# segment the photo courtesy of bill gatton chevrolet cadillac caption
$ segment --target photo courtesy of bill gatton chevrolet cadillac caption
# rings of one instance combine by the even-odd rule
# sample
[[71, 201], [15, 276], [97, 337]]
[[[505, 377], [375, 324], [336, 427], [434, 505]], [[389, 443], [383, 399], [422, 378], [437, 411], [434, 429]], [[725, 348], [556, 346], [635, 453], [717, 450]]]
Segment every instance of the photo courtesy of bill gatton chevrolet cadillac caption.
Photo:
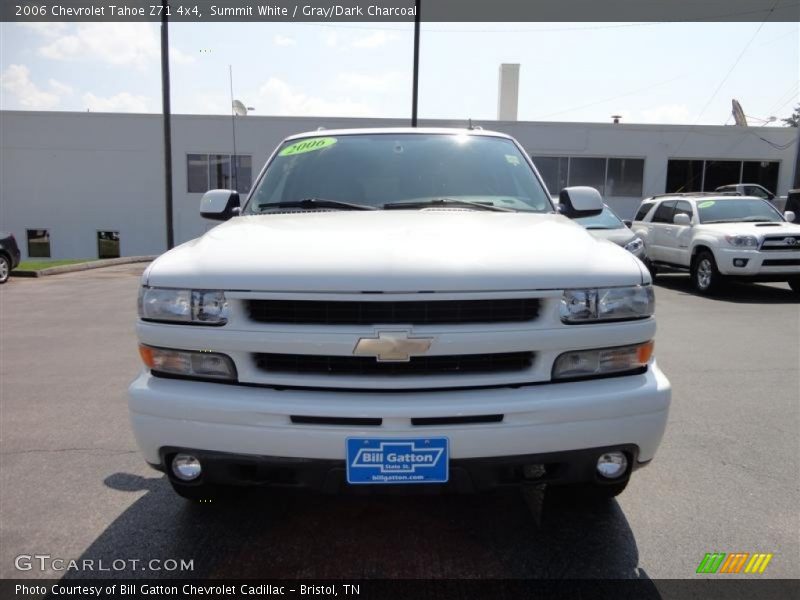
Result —
[[593, 187], [564, 188], [556, 205], [532, 163], [514, 138], [478, 129], [413, 129], [320, 130], [289, 137], [274, 151], [246, 199], [231, 190], [211, 190], [201, 198], [201, 215], [224, 223], [160, 256], [144, 272], [139, 293], [137, 330], [144, 369], [130, 386], [130, 414], [135, 437], [147, 463], [165, 472], [176, 493], [195, 501], [228, 494], [238, 486], [278, 484], [336, 492], [355, 486], [430, 484], [461, 491], [546, 483], [549, 490], [598, 501], [621, 493], [634, 471], [653, 460], [667, 422], [671, 386], [654, 359], [655, 301], [649, 270], [631, 251], [593, 236], [573, 220], [601, 214], [604, 201]]

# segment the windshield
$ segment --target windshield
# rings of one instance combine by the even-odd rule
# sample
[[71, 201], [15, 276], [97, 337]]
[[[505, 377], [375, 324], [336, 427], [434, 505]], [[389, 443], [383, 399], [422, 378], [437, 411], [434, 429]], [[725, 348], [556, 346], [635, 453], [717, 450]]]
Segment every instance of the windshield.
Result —
[[600, 214], [594, 216], [584, 217], [573, 219], [578, 223], [589, 229], [620, 229], [625, 227], [621, 220], [616, 215], [608, 206], [605, 206]]
[[764, 200], [752, 199], [727, 199], [723, 200], [707, 200], [697, 202], [698, 213], [700, 223], [753, 222], [780, 222], [784, 220], [779, 212], [770, 204]]
[[251, 196], [244, 213], [253, 214], [274, 210], [277, 203], [298, 202], [310, 199], [351, 203], [379, 208], [395, 203], [412, 202], [417, 209], [427, 201], [470, 202], [519, 211], [548, 212], [554, 210], [549, 199], [525, 158], [511, 140], [497, 137], [459, 134], [395, 134], [390, 133], [308, 138], [286, 142], [274, 158]]

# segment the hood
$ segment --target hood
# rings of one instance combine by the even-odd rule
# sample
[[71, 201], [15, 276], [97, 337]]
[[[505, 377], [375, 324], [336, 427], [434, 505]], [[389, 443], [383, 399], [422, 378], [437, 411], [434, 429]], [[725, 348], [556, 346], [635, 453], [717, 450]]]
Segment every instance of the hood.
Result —
[[524, 290], [640, 284], [643, 276], [635, 258], [623, 249], [593, 238], [584, 228], [559, 215], [442, 210], [398, 211], [334, 211], [236, 217], [159, 257], [145, 274], [148, 285], [155, 286], [229, 290], [341, 292], [383, 291], [387, 292]]
[[766, 236], [795, 235], [800, 235], [800, 225], [786, 222], [780, 222], [778, 223], [721, 223], [701, 224], [697, 227], [707, 231], [722, 235], [754, 235], [762, 238]]
[[596, 238], [610, 241], [618, 245], [623, 246], [631, 241], [637, 236], [633, 231], [626, 227], [614, 229], [586, 229], [590, 234]]

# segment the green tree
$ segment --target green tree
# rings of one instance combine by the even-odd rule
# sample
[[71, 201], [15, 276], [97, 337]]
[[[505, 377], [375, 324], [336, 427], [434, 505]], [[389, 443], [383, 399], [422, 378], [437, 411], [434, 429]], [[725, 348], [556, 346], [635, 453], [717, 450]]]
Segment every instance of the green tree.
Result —
[[791, 116], [787, 118], [782, 119], [786, 126], [795, 127], [800, 126], [800, 103], [795, 108]]

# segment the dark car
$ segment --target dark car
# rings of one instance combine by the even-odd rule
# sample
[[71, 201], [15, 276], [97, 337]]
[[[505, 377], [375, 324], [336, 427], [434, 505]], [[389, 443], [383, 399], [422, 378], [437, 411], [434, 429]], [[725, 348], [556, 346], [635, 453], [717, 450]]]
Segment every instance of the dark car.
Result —
[[5, 283], [9, 278], [11, 270], [17, 267], [20, 261], [21, 255], [15, 237], [11, 234], [0, 232], [0, 284]]

